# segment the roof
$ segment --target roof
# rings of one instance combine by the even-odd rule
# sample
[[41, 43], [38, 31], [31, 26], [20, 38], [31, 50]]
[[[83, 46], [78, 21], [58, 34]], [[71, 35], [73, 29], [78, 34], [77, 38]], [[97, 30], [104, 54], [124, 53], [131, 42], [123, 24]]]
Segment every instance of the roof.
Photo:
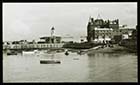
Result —
[[103, 21], [103, 19], [95, 19], [95, 23], [97, 21]]
[[[47, 39], [52, 37], [50, 36], [43, 36], [45, 37], [40, 37], [40, 39]], [[62, 38], [59, 36], [52, 36], [56, 38]]]

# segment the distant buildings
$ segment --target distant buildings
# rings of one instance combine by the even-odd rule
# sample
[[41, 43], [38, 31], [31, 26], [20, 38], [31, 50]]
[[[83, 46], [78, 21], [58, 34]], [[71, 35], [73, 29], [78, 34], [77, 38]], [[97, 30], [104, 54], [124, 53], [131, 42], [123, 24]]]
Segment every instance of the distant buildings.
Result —
[[61, 37], [59, 36], [55, 36], [51, 37], [52, 36], [48, 37], [40, 37], [40, 39], [44, 41], [40, 42], [37, 43], [61, 43]]
[[118, 44], [125, 47], [129, 49], [133, 49], [130, 51], [135, 52], [137, 52], [137, 31], [138, 29], [136, 25], [136, 29], [132, 31], [131, 37], [129, 39], [125, 39], [121, 40], [122, 41]]
[[51, 29], [51, 36], [45, 37], [43, 37], [39, 38], [45, 41], [45, 43], [61, 43], [61, 37], [59, 36], [55, 36], [54, 34], [55, 30], [54, 32], [55, 28], [53, 26]]
[[88, 42], [92, 42], [101, 43], [113, 40], [113, 39], [117, 39], [116, 37], [124, 39], [127, 38], [132, 35], [132, 31], [135, 30], [131, 28], [127, 28], [124, 26], [120, 27], [119, 25], [119, 21], [118, 19], [110, 21], [111, 20], [96, 19], [94, 21], [94, 18], [90, 18], [88, 23], [87, 30], [87, 40]]
[[59, 36], [54, 36], [54, 27], [52, 27], [51, 32], [51, 36], [45, 37], [40, 37], [40, 41], [36, 41], [34, 40], [30, 42], [26, 40], [15, 41], [9, 42], [3, 42], [3, 49], [16, 49], [14, 50], [19, 49], [24, 49], [22, 50], [27, 49], [42, 49], [55, 48], [59, 48], [63, 47], [64, 43], [61, 43], [61, 37]]
[[[116, 41], [114, 42], [119, 43], [122, 39], [126, 39], [130, 38], [134, 40], [138, 39], [137, 38], [137, 30], [132, 28], [127, 28], [124, 24], [123, 26], [119, 26], [119, 20], [117, 19], [110, 21], [112, 20], [95, 19], [94, 21], [94, 18], [90, 18], [87, 26], [87, 41], [89, 42], [102, 43], [106, 43], [110, 41]], [[69, 40], [67, 41], [63, 40], [64, 38], [63, 36], [63, 38], [59, 36], [54, 35], [54, 31], [55, 29], [53, 26], [51, 29], [51, 36], [48, 36], [40, 37], [40, 41], [36, 41], [34, 40], [30, 42], [26, 40], [15, 41], [9, 42], [3, 42], [3, 49], [38, 49], [55, 48], [59, 48], [63, 47], [64, 43], [73, 43], [73, 41], [71, 40], [70, 42]], [[79, 42], [84, 43], [84, 37], [81, 37], [81, 41]], [[71, 39], [73, 39], [73, 37], [66, 37], [65, 35], [65, 38]], [[63, 41], [61, 41], [62, 39]]]

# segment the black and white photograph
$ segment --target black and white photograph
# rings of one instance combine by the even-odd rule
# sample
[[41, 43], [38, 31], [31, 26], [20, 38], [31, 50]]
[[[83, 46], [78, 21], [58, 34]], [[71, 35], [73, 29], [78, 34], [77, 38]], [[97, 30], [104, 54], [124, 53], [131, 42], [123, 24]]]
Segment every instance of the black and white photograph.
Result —
[[7, 3], [3, 2], [2, 5], [2, 18], [3, 18], [2, 22], [3, 27], [2, 34], [3, 39], [2, 44], [3, 44], [2, 53], [3, 57], [2, 61], [3, 65], [3, 83], [24, 82], [74, 82], [138, 82], [138, 66], [137, 43], [137, 31], [138, 27], [137, 20], [137, 2], [83, 2], [79, 3], [73, 2], [69, 3], [67, 2], [63, 3], [59, 2], [54, 3], [50, 2], [40, 3]]

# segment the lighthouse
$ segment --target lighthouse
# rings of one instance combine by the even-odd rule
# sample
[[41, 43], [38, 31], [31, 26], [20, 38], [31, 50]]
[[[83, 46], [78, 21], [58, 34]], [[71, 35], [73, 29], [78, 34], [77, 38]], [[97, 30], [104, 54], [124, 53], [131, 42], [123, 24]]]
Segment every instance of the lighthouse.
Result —
[[51, 43], [54, 43], [54, 32], [55, 28], [53, 26], [51, 29]]

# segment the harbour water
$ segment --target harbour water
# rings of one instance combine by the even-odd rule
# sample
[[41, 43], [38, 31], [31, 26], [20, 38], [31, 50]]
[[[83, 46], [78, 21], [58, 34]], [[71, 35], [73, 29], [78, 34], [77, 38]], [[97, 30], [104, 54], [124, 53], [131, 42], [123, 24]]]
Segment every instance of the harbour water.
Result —
[[66, 56], [63, 51], [62, 53], [57, 53], [52, 56], [54, 56], [53, 59], [56, 59], [61, 61], [61, 63], [59, 64], [40, 64], [40, 60], [43, 59], [50, 59], [50, 55], [46, 53], [38, 55], [39, 54], [31, 54], [23, 55], [19, 53], [18, 55], [7, 55], [3, 54], [3, 82], [137, 82], [137, 55], [134, 53], [97, 53], [89, 55], [88, 54], [80, 55], [76, 54], [78, 53], [71, 53], [68, 55]]

